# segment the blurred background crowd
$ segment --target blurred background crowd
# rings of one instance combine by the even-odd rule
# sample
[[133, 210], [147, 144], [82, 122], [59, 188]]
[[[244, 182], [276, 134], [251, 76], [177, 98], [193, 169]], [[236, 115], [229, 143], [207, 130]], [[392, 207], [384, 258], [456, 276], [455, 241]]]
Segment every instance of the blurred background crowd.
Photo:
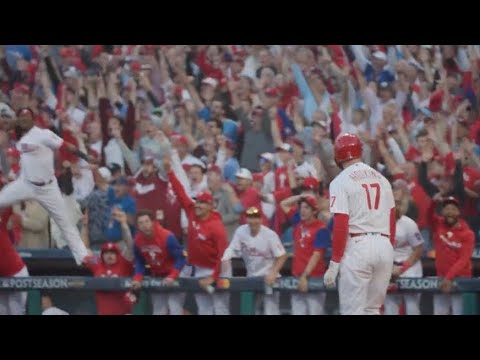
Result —
[[[109, 191], [114, 191], [134, 230], [133, 216], [137, 209], [151, 209], [158, 219], [180, 239], [184, 238], [185, 220], [162, 166], [162, 158], [176, 153], [180, 164], [177, 175], [192, 197], [205, 190], [210, 190], [230, 236], [242, 220], [241, 214], [248, 206], [261, 205], [267, 223], [279, 234], [287, 248], [292, 241], [291, 230], [280, 206], [281, 200], [298, 193], [305, 186], [315, 190], [322, 220], [329, 222], [328, 184], [339, 171], [333, 159], [332, 142], [338, 134], [345, 132], [357, 134], [364, 144], [364, 161], [379, 170], [391, 179], [397, 197], [404, 199], [407, 214], [417, 222], [427, 243], [426, 250], [432, 251], [427, 213], [434, 202], [452, 194], [460, 200], [463, 215], [478, 237], [478, 199], [480, 195], [480, 130], [477, 103], [479, 87], [479, 47], [475, 45], [8, 45], [0, 47], [0, 120], [10, 122], [18, 108], [27, 106], [34, 110], [38, 127], [48, 128], [96, 157], [101, 165], [93, 167], [67, 153], [60, 153], [57, 166], [59, 182], [69, 205], [71, 219], [83, 230], [84, 239], [94, 251], [105, 241], [121, 241], [120, 225], [112, 216], [113, 204], [107, 200]], [[16, 217], [10, 227], [14, 231], [16, 245], [23, 248], [63, 248], [65, 244], [57, 227], [37, 203], [28, 201], [15, 207]], [[0, 131], [0, 165], [4, 183], [14, 179], [19, 170], [18, 153], [14, 148], [15, 135]]]

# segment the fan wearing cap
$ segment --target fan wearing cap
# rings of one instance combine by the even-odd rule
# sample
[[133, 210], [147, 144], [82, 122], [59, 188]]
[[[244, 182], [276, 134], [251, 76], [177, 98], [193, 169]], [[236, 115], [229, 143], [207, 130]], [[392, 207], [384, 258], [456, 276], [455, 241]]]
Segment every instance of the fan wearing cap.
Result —
[[[122, 233], [126, 244], [125, 248], [122, 252], [120, 248], [116, 243], [109, 242], [102, 244], [100, 256], [93, 255], [86, 258], [84, 265], [92, 273], [94, 277], [102, 278], [121, 277], [130, 277], [133, 273], [133, 241], [127, 220], [127, 216], [124, 212], [116, 210], [114, 217], [122, 224]], [[97, 315], [122, 315], [131, 314], [135, 300], [132, 301], [132, 295], [127, 292], [119, 292], [97, 291], [96, 294]]]
[[187, 169], [187, 173], [190, 184], [189, 195], [194, 196], [201, 192], [202, 192], [208, 189], [207, 178], [205, 174], [206, 172], [206, 166], [204, 162], [196, 158], [195, 160], [184, 165]]
[[259, 156], [259, 164], [261, 172], [263, 184], [262, 191], [260, 192], [267, 194], [273, 192], [275, 188], [275, 171], [274, 167], [275, 163], [275, 158], [274, 154], [270, 153], [264, 153]]
[[[325, 250], [329, 247], [330, 241], [330, 234], [327, 228], [323, 222], [317, 218], [319, 209], [317, 200], [313, 195], [303, 195], [293, 196], [283, 201], [281, 205], [284, 212], [288, 214], [289, 219], [294, 227], [293, 232], [294, 250], [292, 268], [292, 275], [299, 279], [298, 287], [299, 293], [293, 293], [291, 297], [292, 315], [323, 315], [326, 293], [308, 293], [308, 278], [320, 278], [325, 272], [326, 268], [324, 260]], [[294, 216], [298, 212], [299, 217]]]
[[394, 255], [393, 246], [395, 239], [395, 204], [391, 186], [387, 179], [374, 169], [362, 162], [362, 147], [359, 137], [351, 134], [342, 134], [335, 141], [334, 149], [336, 162], [342, 171], [330, 184], [330, 212], [334, 215], [333, 228], [332, 256], [323, 280], [327, 287], [333, 287], [340, 270], [339, 290], [340, 310], [341, 315], [378, 315], [384, 302], [391, 275]]
[[454, 278], [468, 278], [472, 277], [472, 265], [471, 258], [473, 253], [475, 241], [474, 233], [465, 221], [461, 218], [460, 203], [455, 197], [446, 197], [441, 202], [442, 207], [441, 216], [437, 215], [432, 207], [431, 211], [431, 215], [433, 239], [435, 251], [435, 260], [436, 276], [443, 278], [440, 287], [443, 294], [434, 294], [434, 315], [449, 315], [447, 314], [459, 315], [463, 315], [463, 299], [461, 294], [450, 294], [454, 287]]
[[182, 230], [180, 222], [181, 212], [181, 207], [167, 179], [163, 178], [157, 168], [153, 158], [146, 156], [143, 161], [141, 170], [135, 176], [134, 196], [136, 203], [137, 209], [149, 210], [156, 214], [156, 219], [165, 227], [172, 231], [177, 238], [181, 239], [182, 235]]
[[[164, 168], [167, 173], [173, 189], [183, 209], [185, 210], [188, 221], [187, 250], [188, 254], [187, 262], [192, 265], [194, 271], [192, 276], [199, 279], [199, 284], [206, 292], [210, 292], [211, 287], [221, 274], [221, 258], [227, 246], [227, 233], [223, 223], [221, 214], [213, 209], [213, 198], [211, 192], [202, 192], [197, 194], [194, 201], [188, 196], [184, 187], [172, 170], [171, 160], [166, 157], [163, 162]], [[199, 315], [225, 315], [229, 314], [229, 297], [227, 293], [196, 293], [195, 297], [198, 308]]]
[[[280, 276], [280, 272], [284, 265], [287, 259], [287, 254], [277, 234], [272, 230], [262, 224], [263, 215], [260, 207], [249, 207], [245, 212], [247, 223], [238, 227], [230, 244], [223, 254], [222, 261], [227, 262], [236, 257], [241, 257], [245, 264], [247, 272], [247, 277], [264, 277], [266, 286], [271, 287]], [[279, 302], [280, 293], [275, 291], [270, 295], [262, 295], [257, 292], [256, 301], [257, 315], [259, 311], [259, 306], [263, 301], [263, 315], [280, 315]]]
[[[7, 225], [13, 214], [12, 207], [0, 210], [0, 252], [1, 256], [0, 267], [0, 277], [28, 277], [29, 275], [27, 267], [20, 256], [17, 252], [7, 229]], [[0, 294], [0, 315], [24, 315], [26, 310], [27, 292], [11, 291], [2, 291]]]
[[[173, 233], [161, 226], [159, 222], [155, 220], [154, 213], [147, 210], [142, 210], [137, 213], [137, 222], [138, 232], [135, 238], [135, 274], [132, 284], [132, 288], [136, 290], [140, 289], [142, 280], [145, 272], [145, 266], [149, 265], [151, 276], [163, 278], [163, 284], [167, 286], [173, 286], [181, 271], [185, 264], [185, 258], [183, 249], [179, 242]], [[152, 293], [153, 315], [182, 315], [185, 293]]]
[[360, 70], [363, 72], [367, 82], [393, 82], [395, 79], [394, 75], [387, 62], [388, 58], [386, 53], [378, 50], [374, 51], [371, 57], [371, 62], [366, 57], [362, 45], [349, 45], [355, 57], [355, 61], [359, 64]]
[[7, 207], [14, 203], [24, 200], [33, 199], [38, 201], [49, 213], [60, 228], [70, 248], [77, 263], [80, 264], [88, 252], [80, 237], [78, 230], [68, 219], [66, 215], [65, 205], [55, 178], [54, 163], [54, 151], [64, 148], [87, 161], [91, 160], [89, 156], [81, 152], [73, 145], [66, 142], [51, 131], [34, 126], [34, 114], [29, 108], [19, 109], [16, 123], [23, 133], [17, 144], [17, 148], [20, 152], [21, 173], [19, 178], [0, 191], [0, 207]]
[[[261, 208], [261, 204], [262, 200], [261, 195], [257, 189], [253, 185], [253, 175], [248, 169], [242, 168], [236, 173], [236, 185], [233, 191], [229, 189], [230, 198], [236, 212], [241, 215], [239, 223], [241, 225], [246, 223], [245, 208], [254, 207]], [[263, 223], [267, 226], [267, 219], [262, 212]]]

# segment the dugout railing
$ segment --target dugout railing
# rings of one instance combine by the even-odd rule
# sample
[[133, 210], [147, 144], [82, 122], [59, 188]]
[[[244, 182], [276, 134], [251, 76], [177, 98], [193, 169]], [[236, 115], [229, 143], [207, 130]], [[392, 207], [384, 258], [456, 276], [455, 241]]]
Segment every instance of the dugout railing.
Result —
[[[128, 288], [130, 279], [95, 279], [90, 276], [87, 270], [77, 266], [74, 262], [69, 251], [55, 249], [33, 250], [20, 249], [19, 252], [29, 269], [31, 277], [27, 279], [0, 278], [0, 290], [25, 290], [29, 292], [28, 314], [40, 314], [40, 291], [47, 290], [62, 297], [68, 297], [70, 302], [78, 302], [80, 298], [89, 298], [90, 303], [94, 303], [93, 296], [95, 290], [101, 290], [120, 291]], [[217, 284], [217, 291], [230, 291], [232, 295], [232, 302], [237, 314], [254, 314], [254, 294], [266, 291], [262, 278], [245, 278], [245, 271], [242, 260], [234, 259], [233, 264], [234, 278], [221, 280]], [[433, 293], [439, 291], [440, 280], [434, 277], [434, 259], [423, 258], [424, 278], [400, 279], [397, 283], [399, 292], [422, 292], [422, 302], [426, 303], [424, 313], [431, 313], [431, 298]], [[203, 290], [199, 288], [198, 283], [192, 279], [180, 279], [172, 290], [162, 286], [160, 279], [147, 277], [142, 295], [134, 313], [139, 314], [148, 314], [148, 291], [186, 291], [190, 293]], [[480, 290], [480, 278], [456, 280], [454, 291], [463, 293], [465, 314], [479, 314], [480, 310], [478, 294]], [[285, 302], [289, 292], [295, 291], [297, 284], [297, 280], [289, 276], [291, 263], [289, 258], [282, 272], [283, 277], [279, 280], [275, 287], [282, 294], [284, 310], [289, 308], [289, 304]], [[310, 291], [327, 291], [327, 299], [330, 304], [328, 313], [334, 313], [337, 305], [336, 290], [326, 290], [320, 279], [310, 281]], [[480, 260], [475, 252], [473, 259], [474, 276], [480, 276]]]

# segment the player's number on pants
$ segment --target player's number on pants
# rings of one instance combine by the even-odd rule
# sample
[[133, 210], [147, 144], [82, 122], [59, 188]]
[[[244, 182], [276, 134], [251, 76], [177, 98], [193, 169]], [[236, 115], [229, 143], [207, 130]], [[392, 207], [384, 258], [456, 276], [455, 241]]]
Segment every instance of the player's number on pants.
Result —
[[362, 186], [365, 190], [367, 198], [368, 209], [372, 211], [372, 206], [370, 192], [369, 185], [371, 189], [375, 189], [375, 198], [374, 209], [377, 210], [379, 206], [380, 194], [380, 185], [377, 183], [374, 183], [370, 184], [362, 184]]

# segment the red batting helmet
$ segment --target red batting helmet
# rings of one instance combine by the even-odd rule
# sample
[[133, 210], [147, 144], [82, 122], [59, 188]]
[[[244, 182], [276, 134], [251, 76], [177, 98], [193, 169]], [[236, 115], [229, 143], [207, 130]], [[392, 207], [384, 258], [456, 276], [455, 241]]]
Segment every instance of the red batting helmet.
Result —
[[340, 165], [345, 162], [354, 159], [361, 158], [362, 154], [362, 145], [359, 139], [356, 135], [346, 133], [337, 137], [335, 141], [334, 148], [334, 154], [336, 163]]

